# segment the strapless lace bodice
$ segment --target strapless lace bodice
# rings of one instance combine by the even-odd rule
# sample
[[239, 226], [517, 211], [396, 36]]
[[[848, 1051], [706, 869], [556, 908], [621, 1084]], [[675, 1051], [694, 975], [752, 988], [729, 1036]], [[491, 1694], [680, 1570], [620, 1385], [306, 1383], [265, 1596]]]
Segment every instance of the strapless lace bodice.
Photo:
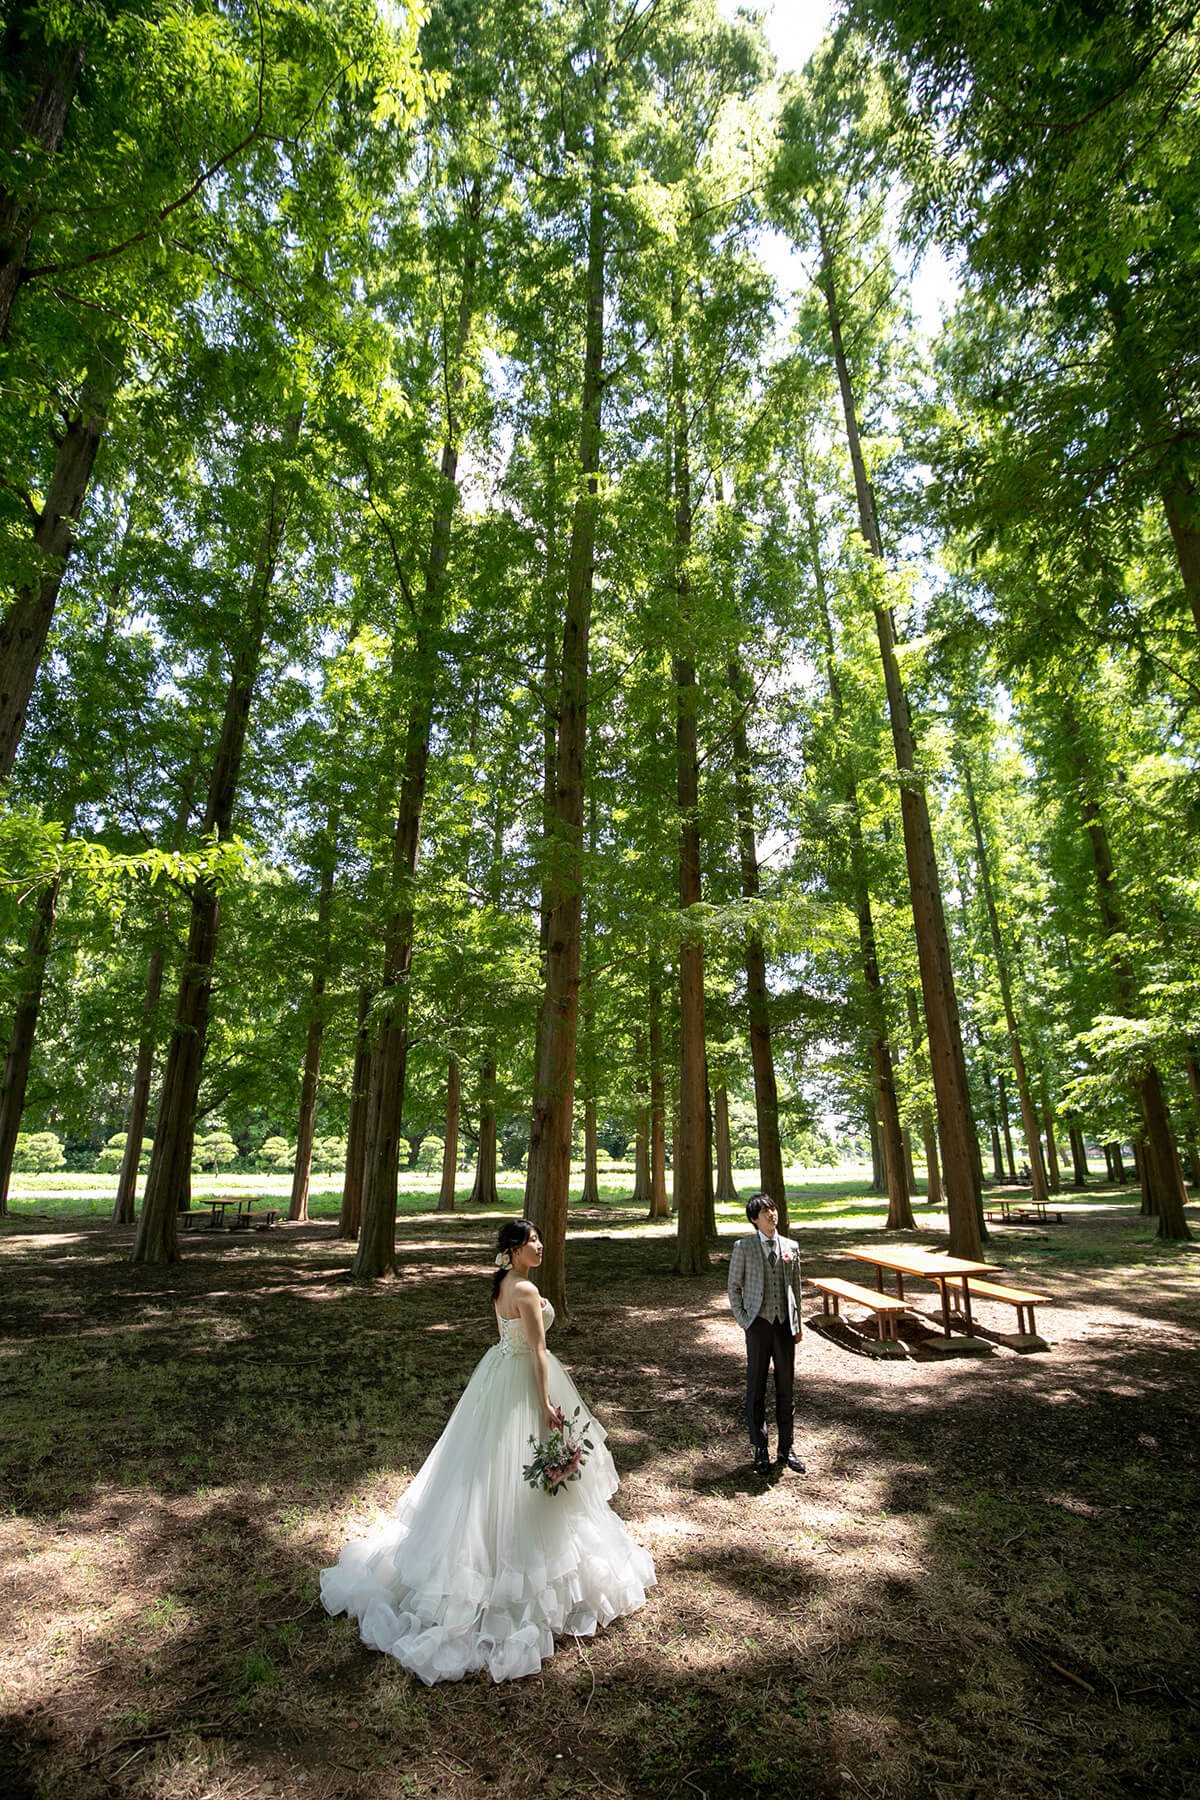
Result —
[[[529, 1355], [529, 1347], [523, 1324], [520, 1318], [503, 1318], [498, 1316], [500, 1334], [499, 1345], [502, 1354], [510, 1356], [524, 1354]], [[543, 1297], [541, 1303], [544, 1327], [548, 1331], [554, 1321], [554, 1309], [549, 1300]]]

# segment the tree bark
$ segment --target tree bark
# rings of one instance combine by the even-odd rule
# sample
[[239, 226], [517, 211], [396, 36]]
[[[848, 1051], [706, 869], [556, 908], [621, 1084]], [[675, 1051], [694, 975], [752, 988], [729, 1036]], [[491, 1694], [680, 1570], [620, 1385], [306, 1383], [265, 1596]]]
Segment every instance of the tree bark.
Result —
[[[1092, 855], [1103, 935], [1115, 947], [1112, 964], [1118, 1001], [1127, 1017], [1135, 1017], [1140, 1010], [1140, 993], [1125, 945], [1125, 929], [1110, 845], [1096, 796], [1097, 786], [1072, 701], [1060, 695], [1060, 713], [1079, 794], [1082, 817]], [[1158, 1237], [1175, 1241], [1191, 1240], [1191, 1233], [1184, 1215], [1187, 1196], [1177, 1149], [1157, 1067], [1149, 1061], [1135, 1084], [1143, 1128], [1142, 1173], [1149, 1202], [1158, 1219]]]
[[1008, 961], [1001, 934], [991, 879], [988, 856], [968, 758], [963, 747], [959, 758], [972, 825], [978, 860], [981, 884], [993, 947], [993, 954], [1002, 1000], [1029, 1159], [1031, 1178], [1031, 1198], [1035, 1205], [1044, 1205], [1047, 1198], [1047, 1177], [1043, 1160], [1036, 1107], [1027, 1073], [1012, 996]]
[[310, 986], [308, 1023], [298, 1116], [297, 1145], [288, 1215], [290, 1221], [308, 1220], [308, 1205], [324, 1025], [324, 1001], [330, 945], [330, 928], [337, 821], [332, 815], [327, 822], [327, 842], [321, 877], [316, 925], [317, 936], [316, 953]]
[[1110, 1179], [1116, 1184], [1125, 1185], [1127, 1179], [1124, 1166], [1122, 1146], [1119, 1140], [1113, 1140], [1104, 1147], [1108, 1159]]
[[648, 992], [650, 1075], [650, 1164], [651, 1188], [648, 1217], [665, 1218], [670, 1215], [670, 1205], [667, 1192], [665, 1143], [666, 1131], [666, 1088], [663, 1060], [662, 1021], [662, 999], [657, 954], [651, 951]]
[[[168, 908], [164, 906], [160, 921], [160, 941], [153, 945], [148, 959], [147, 978], [142, 1010], [143, 1023], [128, 1111], [126, 1142], [112, 1216], [112, 1223], [131, 1224], [135, 1222], [136, 1186], [149, 1108], [154, 1057], [157, 1046], [157, 1014], [165, 968], [165, 948], [162, 940], [168, 928]], [[171, 841], [172, 849], [178, 851], [184, 842], [199, 772], [198, 764], [194, 755], [183, 783]]]
[[[132, 1255], [134, 1263], [161, 1265], [178, 1261], [176, 1214], [188, 1207], [196, 1103], [204, 1057], [219, 927], [219, 892], [214, 878], [204, 875], [193, 885], [190, 929], [165, 1070], [150, 1165]], [[270, 599], [286, 522], [288, 489], [277, 474], [271, 484], [256, 559], [255, 575], [233, 659], [221, 731], [210, 779], [202, 836], [224, 843], [230, 836], [251, 706], [258, 675], [270, 608]], [[302, 419], [298, 411], [285, 424], [283, 453], [295, 449]]]
[[27, 712], [74, 539], [74, 533], [89, 486], [106, 419], [98, 389], [86, 382], [78, 409], [68, 421], [58, 447], [56, 459], [42, 511], [36, 516], [32, 539], [44, 569], [41, 577], [18, 590], [0, 624], [0, 781], [8, 780], [26, 722]]
[[374, 994], [370, 986], [362, 984], [359, 991], [354, 1060], [351, 1082], [346, 1163], [338, 1229], [339, 1238], [353, 1240], [357, 1238], [361, 1225], [370, 1082], [371, 1038], [370, 1012]]
[[1001, 1122], [1008, 1169], [1008, 1180], [1014, 1185], [1017, 1181], [1017, 1173], [1011, 1132], [1007, 1093], [1007, 1086], [1003, 1070], [997, 1070], [997, 1080]]
[[597, 1161], [597, 1112], [595, 1100], [589, 1096], [584, 1103], [584, 1178], [580, 1198], [580, 1206], [597, 1207], [600, 1202]]
[[473, 1208], [493, 1210], [499, 1206], [497, 1183], [497, 1124], [495, 1086], [496, 1080], [496, 1065], [493, 1058], [487, 1056], [481, 1065], [480, 1080], [480, 1124], [475, 1177], [469, 1204]]
[[694, 660], [685, 637], [691, 631], [693, 606], [687, 561], [692, 540], [692, 507], [689, 454], [688, 393], [678, 277], [672, 276], [671, 308], [674, 337], [671, 358], [673, 431], [674, 557], [673, 583], [683, 639], [673, 659], [675, 692], [676, 796], [678, 816], [678, 893], [684, 933], [679, 948], [680, 1043], [679, 1124], [674, 1149], [677, 1220], [676, 1271], [692, 1276], [708, 1269], [708, 1224], [707, 1087], [703, 940], [687, 915], [702, 899], [700, 831], [699, 827], [698, 686]]
[[[597, 112], [593, 127], [589, 177], [585, 336], [579, 438], [579, 487], [572, 518], [562, 650], [555, 774], [554, 813], [548, 845], [546, 970], [534, 1088], [525, 1205], [526, 1214], [538, 1225], [545, 1247], [540, 1282], [561, 1321], [566, 1319], [565, 1246], [569, 1193], [575, 1056], [578, 1017], [589, 641], [598, 515], [603, 393], [607, 135]], [[600, 100], [600, 68], [593, 72]]]
[[1069, 1127], [1069, 1137], [1073, 1166], [1073, 1183], [1076, 1189], [1086, 1189], [1088, 1181], [1088, 1167], [1086, 1151], [1083, 1135], [1078, 1125], [1072, 1123]]
[[[938, 1132], [944, 1167], [951, 1254], [978, 1260], [986, 1234], [978, 1175], [978, 1155], [937, 861], [923, 782], [918, 775], [907, 695], [900, 675], [891, 609], [877, 600], [874, 611], [900, 786], [901, 815], [937, 1112]], [[822, 257], [820, 284], [824, 293], [858, 502], [860, 530], [872, 556], [882, 565], [883, 557], [874, 504], [861, 449], [853, 391], [843, 343], [832, 259], [823, 228], [819, 223]]]
[[[943, 1201], [936, 1133], [930, 1108], [922, 1103], [920, 1117], [924, 1159], [927, 1173], [926, 1188], [926, 1203], [932, 1207], [941, 1207]], [[921, 1059], [922, 1039], [918, 1001], [915, 993], [910, 987], [905, 995], [909, 1019], [911, 1044], [915, 1069]]]
[[1200, 1066], [1194, 1045], [1189, 1045], [1185, 1058], [1185, 1067], [1193, 1113], [1187, 1140], [1192, 1166], [1192, 1180], [1194, 1186], [1200, 1186], [1200, 1147], [1197, 1143], [1196, 1124], [1200, 1114]]
[[26, 1090], [40, 1009], [47, 961], [55, 923], [62, 875], [57, 875], [39, 892], [18, 978], [18, 996], [0, 1086], [0, 1214], [7, 1214], [13, 1160], [24, 1108]]
[[736, 1204], [740, 1198], [734, 1177], [728, 1106], [728, 1092], [723, 1083], [716, 1089], [714, 1097], [714, 1114], [717, 1181], [715, 1198], [718, 1203]]
[[1053, 1107], [1046, 1078], [1043, 1074], [1041, 1081], [1042, 1116], [1044, 1121], [1047, 1157], [1049, 1168], [1048, 1175], [1050, 1192], [1058, 1194], [1061, 1190], [1061, 1179], [1053, 1117]]
[[[776, 1206], [778, 1230], [788, 1234], [788, 1212], [779, 1123], [778, 1091], [771, 1036], [765, 948], [758, 929], [752, 924], [745, 936], [746, 1005], [755, 1102], [760, 1188]], [[729, 685], [734, 704], [732, 734], [741, 890], [744, 899], [755, 901], [760, 893], [749, 746], [746, 719], [750, 701], [749, 684], [736, 654], [728, 662]]]
[[912, 1149], [911, 1129], [906, 1125], [902, 1130], [902, 1143], [905, 1180], [907, 1192], [910, 1197], [915, 1194], [916, 1186]]
[[478, 260], [477, 230], [482, 207], [482, 185], [477, 177], [465, 205], [466, 236], [456, 329], [446, 356], [446, 421], [422, 597], [415, 614], [416, 642], [408, 662], [412, 685], [405, 731], [403, 765], [393, 836], [389, 909], [384, 928], [383, 967], [376, 1010], [378, 1023], [371, 1055], [371, 1079], [364, 1165], [362, 1221], [351, 1272], [355, 1278], [374, 1279], [394, 1273], [398, 1164], [409, 1041], [408, 1025], [414, 938], [414, 889], [428, 771], [438, 659], [435, 640], [444, 609], [452, 525], [457, 502], [460, 425], [458, 413], [465, 387], [465, 357], [474, 316]]
[[[41, 37], [31, 41], [11, 27], [0, 44], [11, 75], [24, 76], [29, 95], [21, 114], [20, 135], [36, 144], [41, 154], [39, 161], [49, 162], [59, 150], [86, 51], [83, 43], [47, 45]], [[26, 194], [0, 186], [0, 341], [6, 335], [11, 309], [20, 286], [32, 230], [41, 209], [33, 184]], [[23, 143], [17, 153], [28, 168], [30, 161]]]
[[455, 1208], [456, 1178], [458, 1159], [461, 1083], [460, 1065], [457, 1057], [451, 1055], [448, 1067], [444, 1143], [440, 1190], [437, 1211], [442, 1212], [453, 1212]]
[[871, 1161], [871, 1190], [878, 1194], [887, 1194], [887, 1176], [882, 1147], [882, 1143], [874, 1091], [873, 1078], [866, 1095], [865, 1110]]
[[633, 1188], [629, 1201], [630, 1206], [648, 1207], [651, 1199], [649, 1086], [647, 1074], [648, 1047], [644, 1033], [638, 1032], [635, 1037], [635, 1055], [637, 1070], [635, 1085], [638, 1098], [635, 1110], [635, 1167]]
[[[910, 1188], [905, 1175], [904, 1151], [892, 1053], [887, 1031], [886, 1007], [870, 898], [857, 787], [853, 774], [848, 769], [843, 775], [849, 833], [849, 852], [868, 1024], [868, 1049], [872, 1073], [874, 1116], [876, 1120], [889, 1205], [885, 1230], [915, 1230], [917, 1225], [911, 1209]], [[817, 520], [806, 482], [804, 500], [811, 563], [826, 656], [826, 670], [835, 722], [842, 724], [845, 710], [824, 574]]]

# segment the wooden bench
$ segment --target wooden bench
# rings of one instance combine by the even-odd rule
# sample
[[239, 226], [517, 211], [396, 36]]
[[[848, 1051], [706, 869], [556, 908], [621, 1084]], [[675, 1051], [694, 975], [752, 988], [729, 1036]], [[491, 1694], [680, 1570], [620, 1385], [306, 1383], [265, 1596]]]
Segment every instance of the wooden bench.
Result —
[[900, 1299], [840, 1278], [806, 1276], [807, 1283], [821, 1293], [824, 1313], [829, 1316], [831, 1300], [834, 1317], [840, 1316], [839, 1307], [841, 1299], [865, 1307], [876, 1314], [879, 1320], [881, 1337], [897, 1341], [896, 1317], [908, 1310], [907, 1304]]
[[[970, 1283], [970, 1296], [1003, 1301], [1014, 1305], [1017, 1313], [1018, 1330], [1035, 1336], [1034, 1305], [1042, 1303], [1050, 1303], [1050, 1297], [989, 1282], [973, 1277]], [[952, 1297], [956, 1299], [961, 1298], [962, 1286], [961, 1281], [948, 1277], [946, 1285]], [[1029, 1316], [1027, 1326], [1023, 1317], [1025, 1313]]]

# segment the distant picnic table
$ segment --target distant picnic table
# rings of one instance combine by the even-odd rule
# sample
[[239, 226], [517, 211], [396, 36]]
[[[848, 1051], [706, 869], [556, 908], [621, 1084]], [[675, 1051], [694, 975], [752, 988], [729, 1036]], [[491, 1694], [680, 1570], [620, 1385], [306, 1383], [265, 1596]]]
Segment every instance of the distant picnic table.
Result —
[[[201, 1216], [203, 1208], [207, 1207], [210, 1214], [206, 1230], [268, 1229], [276, 1223], [279, 1217], [278, 1208], [269, 1205], [269, 1196], [255, 1195], [210, 1197], [196, 1203], [195, 1209], [179, 1215], [179, 1222], [186, 1228], [190, 1228], [192, 1221]], [[266, 1210], [255, 1216], [253, 1209], [266, 1201]]]
[[[1030, 1198], [1018, 1199], [998, 1197], [989, 1197], [985, 1210], [985, 1217], [989, 1222], [1016, 1223], [1047, 1222], [1050, 1217], [1045, 1202]], [[1062, 1223], [1062, 1213], [1053, 1214], [1055, 1222]]]

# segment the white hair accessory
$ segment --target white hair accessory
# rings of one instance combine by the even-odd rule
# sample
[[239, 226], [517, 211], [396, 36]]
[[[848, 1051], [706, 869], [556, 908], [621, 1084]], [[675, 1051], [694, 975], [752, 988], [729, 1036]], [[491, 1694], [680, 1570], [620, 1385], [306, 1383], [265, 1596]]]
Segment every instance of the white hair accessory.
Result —
[[494, 1266], [497, 1268], [503, 1268], [511, 1265], [511, 1253], [506, 1251], [499, 1251], [494, 1258]]

